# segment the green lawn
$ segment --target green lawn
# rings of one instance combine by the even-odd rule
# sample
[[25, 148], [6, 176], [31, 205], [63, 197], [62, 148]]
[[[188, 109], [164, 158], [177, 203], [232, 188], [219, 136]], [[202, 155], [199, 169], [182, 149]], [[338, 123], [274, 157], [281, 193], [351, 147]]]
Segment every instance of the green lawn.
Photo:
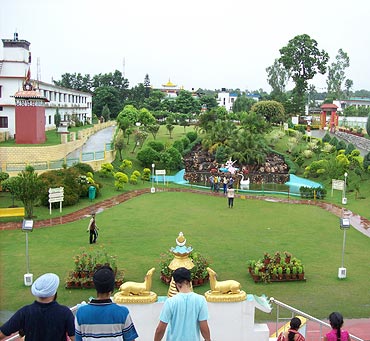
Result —
[[[325, 318], [330, 311], [337, 310], [342, 312], [346, 318], [368, 317], [370, 313], [368, 302], [370, 265], [368, 253], [370, 240], [352, 227], [347, 233], [345, 260], [348, 278], [341, 280], [337, 279], [338, 269], [341, 265], [343, 231], [339, 229], [339, 221], [337, 217], [315, 206], [296, 205], [262, 201], [236, 199], [234, 209], [227, 209], [226, 198], [192, 193], [159, 192], [138, 197], [116, 206], [97, 215], [97, 223], [100, 227], [99, 243], [92, 248], [104, 247], [111, 255], [117, 255], [119, 268], [125, 270], [125, 280], [142, 281], [147, 270], [153, 266], [157, 268], [151, 289], [159, 295], [166, 295], [167, 287], [160, 282], [158, 265], [159, 255], [175, 245], [175, 240], [180, 230], [185, 234], [188, 244], [211, 260], [213, 269], [218, 273], [218, 280], [233, 279], [240, 281], [244, 290], [248, 293], [273, 297], [318, 318]], [[34, 276], [50, 271], [56, 272], [63, 280], [73, 268], [72, 257], [84, 248], [90, 249], [86, 229], [89, 218], [84, 218], [73, 223], [35, 230], [29, 236], [30, 269]], [[0, 282], [0, 309], [13, 311], [33, 299], [28, 288], [23, 285], [23, 275], [26, 271], [25, 248], [25, 233], [18, 231], [0, 231], [0, 250], [2, 275]], [[282, 252], [286, 250], [304, 262], [307, 282], [255, 284], [247, 273], [246, 260], [261, 258], [264, 252], [273, 253], [278, 250]], [[61, 285], [58, 294], [60, 302], [71, 306], [89, 298], [95, 291], [91, 289], [77, 289], [67, 290]], [[271, 320], [270, 314], [257, 313], [258, 320]], [[202, 294], [210, 288], [206, 285], [195, 290]]]

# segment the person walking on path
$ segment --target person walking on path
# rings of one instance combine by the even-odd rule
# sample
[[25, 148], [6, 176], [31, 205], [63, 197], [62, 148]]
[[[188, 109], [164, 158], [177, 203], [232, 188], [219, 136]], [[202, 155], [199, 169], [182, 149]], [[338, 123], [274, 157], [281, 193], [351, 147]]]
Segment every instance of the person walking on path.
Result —
[[234, 199], [235, 195], [235, 191], [231, 185], [230, 184], [227, 190], [228, 206], [229, 208], [233, 208]]
[[97, 294], [97, 298], [91, 300], [88, 304], [80, 306], [76, 312], [75, 325], [76, 341], [91, 340], [114, 340], [135, 341], [138, 335], [127, 307], [118, 305], [110, 300], [110, 296], [114, 290], [115, 278], [113, 270], [108, 266], [103, 266], [94, 273], [93, 280]]
[[53, 273], [47, 273], [36, 279], [31, 288], [31, 292], [37, 298], [32, 304], [25, 306], [20, 309], [4, 324], [0, 328], [0, 341], [14, 333], [18, 332], [21, 337], [25, 336], [26, 341], [48, 341], [52, 340], [59, 341], [66, 341], [68, 336], [71, 341], [75, 340], [75, 334], [74, 317], [72, 311], [67, 306], [61, 305], [56, 301], [57, 295], [57, 291], [59, 284], [59, 277]]
[[290, 323], [290, 327], [287, 331], [280, 333], [279, 337], [278, 337], [277, 341], [305, 341], [305, 337], [301, 334], [298, 332], [299, 328], [301, 325], [301, 321], [299, 318], [295, 317], [291, 319]]
[[338, 312], [334, 312], [329, 315], [329, 321], [332, 328], [332, 330], [324, 336], [324, 341], [350, 341], [351, 339], [347, 330], [341, 330], [342, 327], [344, 322], [343, 320], [343, 316]]
[[156, 329], [154, 337], [154, 341], [161, 341], [168, 326], [167, 336], [167, 340], [176, 341], [183, 341], [187, 340], [196, 341], [200, 341], [200, 332], [205, 341], [210, 341], [210, 332], [207, 320], [209, 319], [207, 302], [203, 296], [193, 292], [191, 286], [191, 275], [189, 270], [184, 267], [180, 267], [173, 272], [173, 277], [178, 293], [174, 296], [166, 300], [160, 315], [160, 320]]
[[88, 225], [87, 232], [89, 232], [89, 240], [90, 244], [95, 243], [97, 243], [96, 242], [98, 235], [98, 228], [96, 224], [95, 213], [93, 213]]

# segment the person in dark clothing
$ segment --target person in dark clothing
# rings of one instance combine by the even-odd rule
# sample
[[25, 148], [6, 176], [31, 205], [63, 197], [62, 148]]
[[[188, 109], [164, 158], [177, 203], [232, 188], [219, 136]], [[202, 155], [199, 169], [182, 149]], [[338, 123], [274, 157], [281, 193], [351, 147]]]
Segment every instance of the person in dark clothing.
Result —
[[5, 323], [0, 328], [0, 341], [14, 333], [18, 332], [20, 336], [25, 336], [26, 341], [66, 341], [68, 336], [70, 340], [75, 341], [75, 336], [74, 315], [68, 307], [59, 304], [56, 300], [59, 283], [59, 277], [55, 274], [51, 273], [47, 273], [36, 279], [32, 286], [31, 291], [36, 298], [33, 304], [25, 306], [20, 309]]
[[88, 231], [90, 236], [89, 239], [90, 244], [95, 243], [97, 243], [96, 242], [98, 235], [98, 231], [97, 233], [98, 228], [96, 224], [95, 215], [95, 213], [93, 213], [91, 219], [90, 219], [87, 231], [87, 233]]

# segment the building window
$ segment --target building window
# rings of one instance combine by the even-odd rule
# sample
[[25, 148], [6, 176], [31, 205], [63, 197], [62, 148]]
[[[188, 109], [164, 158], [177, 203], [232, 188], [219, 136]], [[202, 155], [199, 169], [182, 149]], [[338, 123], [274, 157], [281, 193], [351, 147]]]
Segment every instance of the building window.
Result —
[[2, 86], [0, 84], [0, 99], [2, 96]]
[[49, 115], [48, 118], [49, 123], [48, 123], [50, 126], [51, 122], [51, 115]]
[[8, 117], [6, 116], [0, 116], [0, 128], [8, 128]]
[[3, 111], [3, 107], [1, 105], [0, 107], [0, 111]]

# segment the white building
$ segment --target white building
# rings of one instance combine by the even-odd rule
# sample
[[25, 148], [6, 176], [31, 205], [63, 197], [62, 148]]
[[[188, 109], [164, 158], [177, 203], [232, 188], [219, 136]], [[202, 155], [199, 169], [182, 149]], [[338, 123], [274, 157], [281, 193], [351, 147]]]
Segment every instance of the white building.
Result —
[[[219, 106], [226, 108], [227, 111], [230, 112], [232, 111], [234, 102], [235, 102], [238, 97], [238, 93], [231, 93], [224, 88], [222, 88], [218, 95], [217, 101]], [[245, 96], [252, 99], [256, 101], [259, 101], [260, 95], [247, 93], [246, 92]]]
[[[2, 39], [2, 44], [0, 44], [0, 134], [6, 138], [13, 138], [15, 133], [15, 103], [14, 94], [21, 89], [26, 76], [30, 69], [31, 60], [31, 53], [29, 49], [30, 43], [25, 40], [19, 40], [16, 32], [13, 39]], [[92, 94], [56, 86], [55, 85], [33, 80], [34, 85], [40, 92], [45, 97], [49, 100], [49, 103], [45, 103], [45, 128], [46, 130], [55, 128], [55, 121], [54, 117], [58, 109], [60, 115], [63, 121], [71, 121], [72, 117], [82, 122], [92, 122]]]

